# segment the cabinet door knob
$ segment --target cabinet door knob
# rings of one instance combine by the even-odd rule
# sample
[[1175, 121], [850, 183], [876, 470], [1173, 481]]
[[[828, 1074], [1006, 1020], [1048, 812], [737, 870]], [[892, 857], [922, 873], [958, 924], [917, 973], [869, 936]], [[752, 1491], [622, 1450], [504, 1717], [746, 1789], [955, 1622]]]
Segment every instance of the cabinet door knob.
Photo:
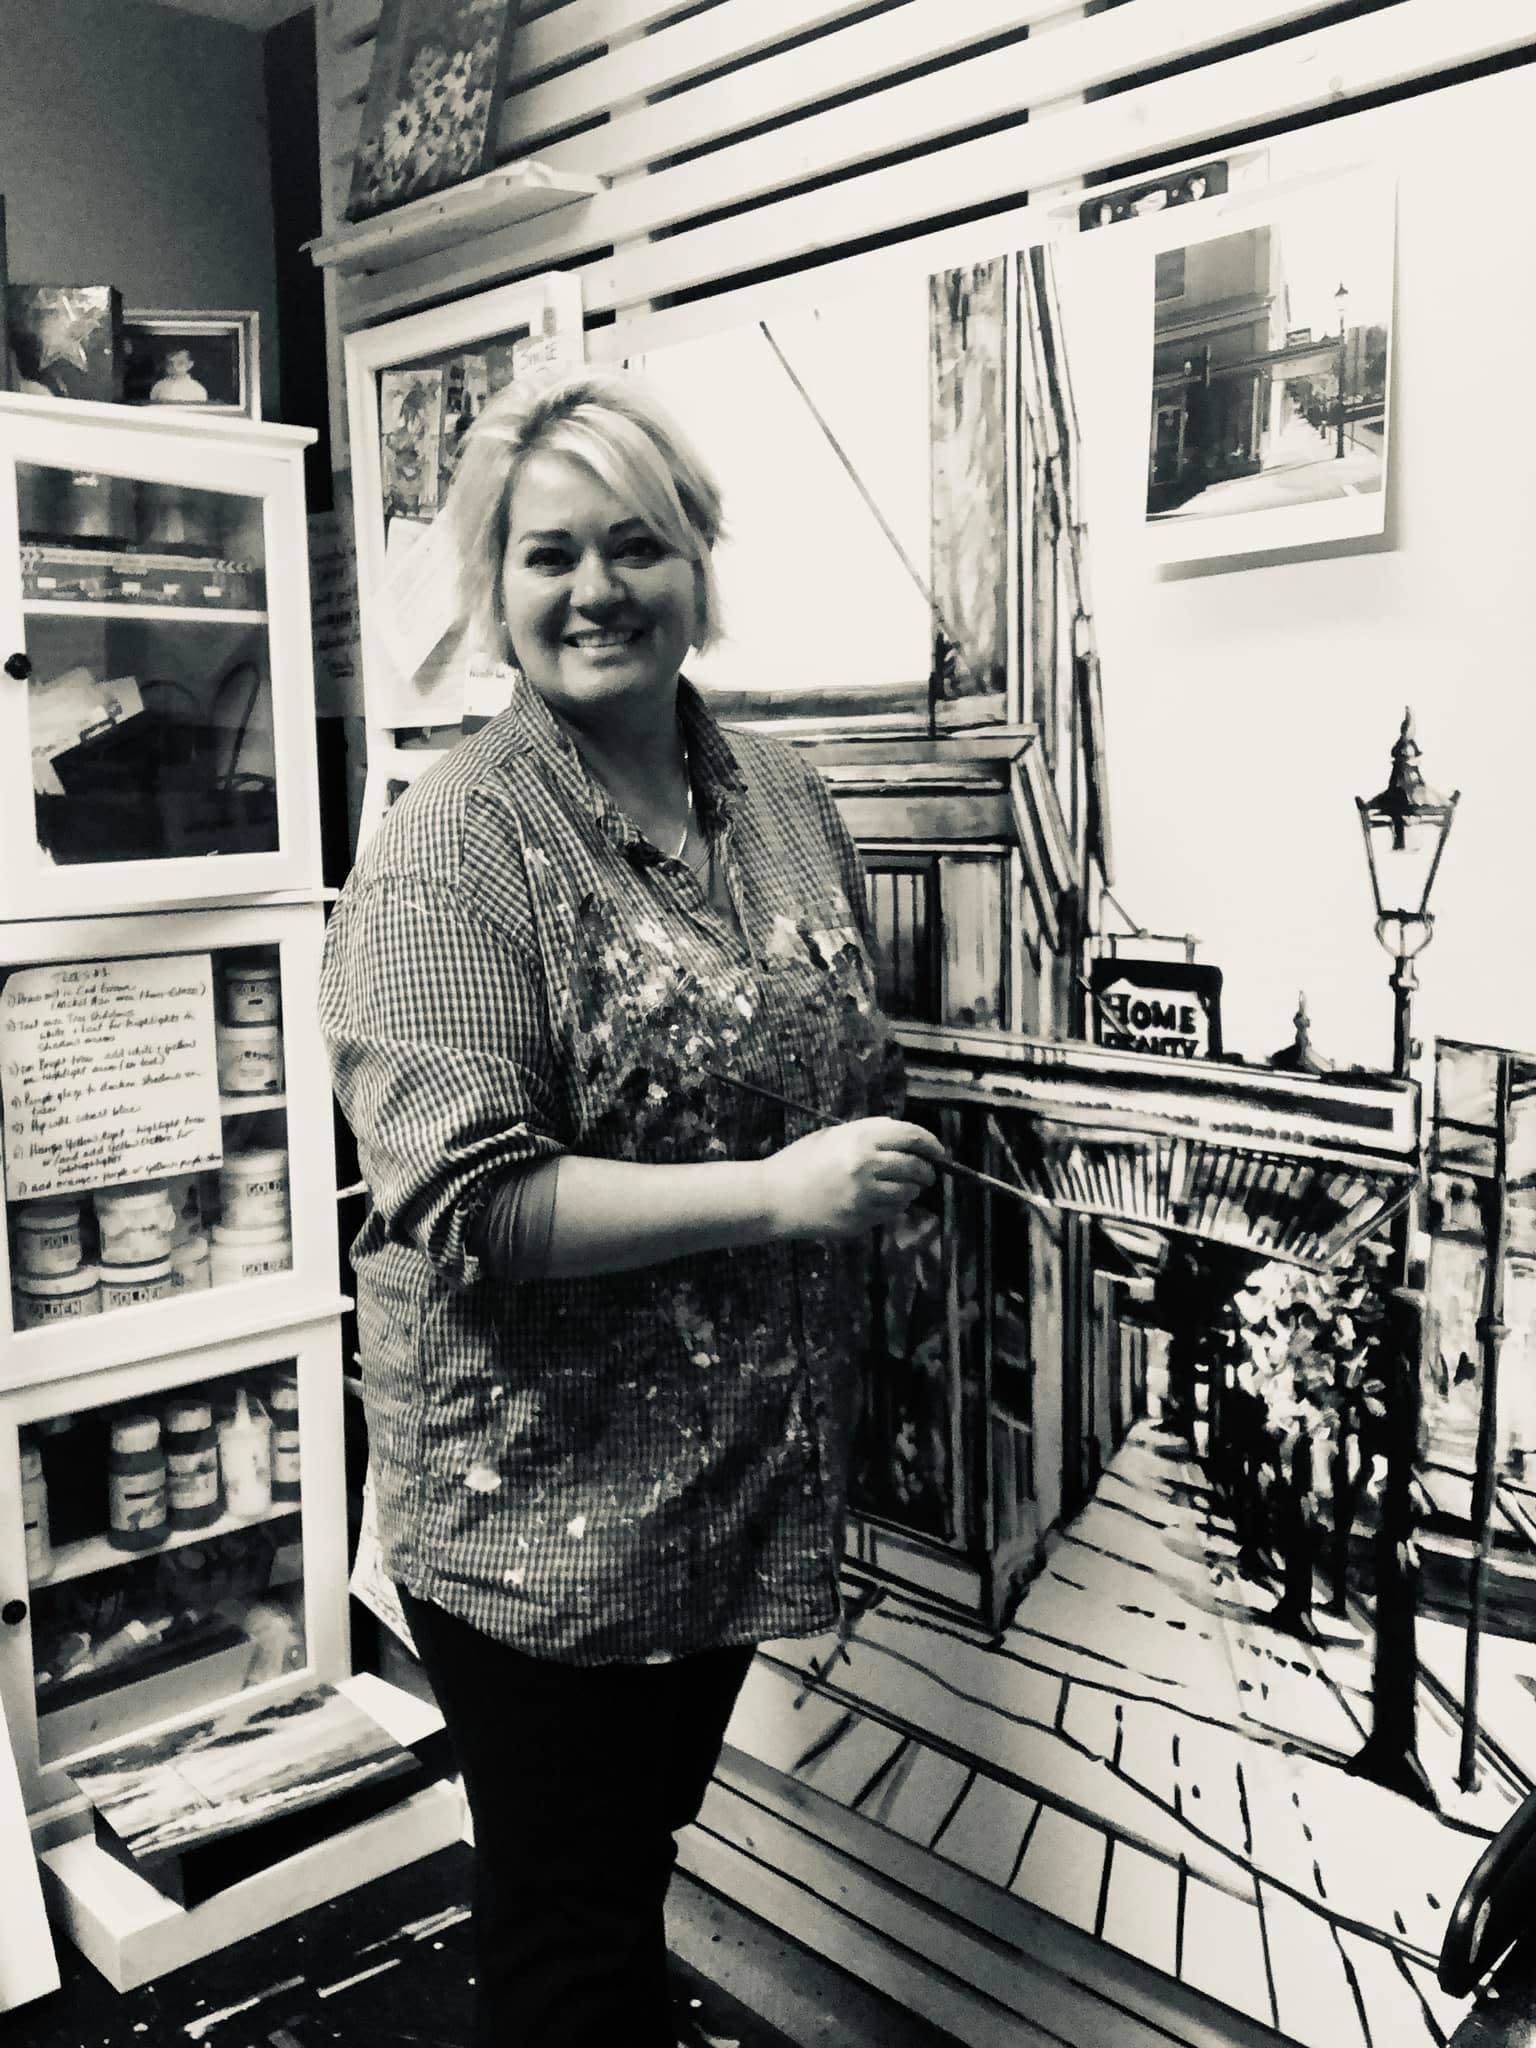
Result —
[[19, 1626], [26, 1618], [28, 1610], [26, 1601], [19, 1599], [11, 1599], [0, 1606], [0, 1620], [10, 1626]]
[[33, 665], [29, 656], [24, 651], [11, 653], [5, 660], [4, 665], [5, 672], [14, 679], [25, 681], [31, 676]]

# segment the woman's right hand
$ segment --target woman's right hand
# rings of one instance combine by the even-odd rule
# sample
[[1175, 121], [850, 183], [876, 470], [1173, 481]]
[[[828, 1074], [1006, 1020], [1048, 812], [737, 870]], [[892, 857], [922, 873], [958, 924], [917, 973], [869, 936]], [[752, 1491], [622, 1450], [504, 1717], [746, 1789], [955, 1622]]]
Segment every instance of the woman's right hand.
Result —
[[761, 1163], [766, 1180], [771, 1233], [774, 1239], [852, 1239], [891, 1221], [904, 1212], [921, 1189], [934, 1183], [936, 1163], [946, 1156], [940, 1141], [921, 1125], [881, 1116], [864, 1118], [817, 1131], [790, 1144]]

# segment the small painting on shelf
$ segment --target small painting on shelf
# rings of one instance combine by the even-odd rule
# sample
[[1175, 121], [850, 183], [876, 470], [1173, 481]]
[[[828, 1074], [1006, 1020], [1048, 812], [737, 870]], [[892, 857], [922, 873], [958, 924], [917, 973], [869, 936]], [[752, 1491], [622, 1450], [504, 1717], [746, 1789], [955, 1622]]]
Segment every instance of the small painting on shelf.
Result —
[[505, 88], [509, 39], [520, 9], [518, 0], [383, 0], [346, 215], [354, 223], [464, 181], [494, 167], [497, 122]]

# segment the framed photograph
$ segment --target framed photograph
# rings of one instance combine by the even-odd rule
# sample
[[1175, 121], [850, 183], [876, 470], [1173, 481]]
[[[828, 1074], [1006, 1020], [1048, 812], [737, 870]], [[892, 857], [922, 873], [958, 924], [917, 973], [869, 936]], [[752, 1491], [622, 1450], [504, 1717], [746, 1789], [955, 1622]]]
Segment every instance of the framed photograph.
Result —
[[133, 404], [173, 405], [260, 419], [259, 316], [255, 311], [215, 312], [127, 310], [123, 322], [124, 353], [123, 402]]

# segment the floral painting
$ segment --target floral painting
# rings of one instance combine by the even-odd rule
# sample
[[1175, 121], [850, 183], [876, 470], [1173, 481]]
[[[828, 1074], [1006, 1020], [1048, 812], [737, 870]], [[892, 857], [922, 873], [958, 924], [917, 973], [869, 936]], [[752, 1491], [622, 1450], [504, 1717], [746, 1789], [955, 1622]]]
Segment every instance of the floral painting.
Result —
[[353, 171], [347, 217], [355, 222], [475, 176], [492, 166], [509, 36], [519, 11], [518, 0], [384, 0]]

